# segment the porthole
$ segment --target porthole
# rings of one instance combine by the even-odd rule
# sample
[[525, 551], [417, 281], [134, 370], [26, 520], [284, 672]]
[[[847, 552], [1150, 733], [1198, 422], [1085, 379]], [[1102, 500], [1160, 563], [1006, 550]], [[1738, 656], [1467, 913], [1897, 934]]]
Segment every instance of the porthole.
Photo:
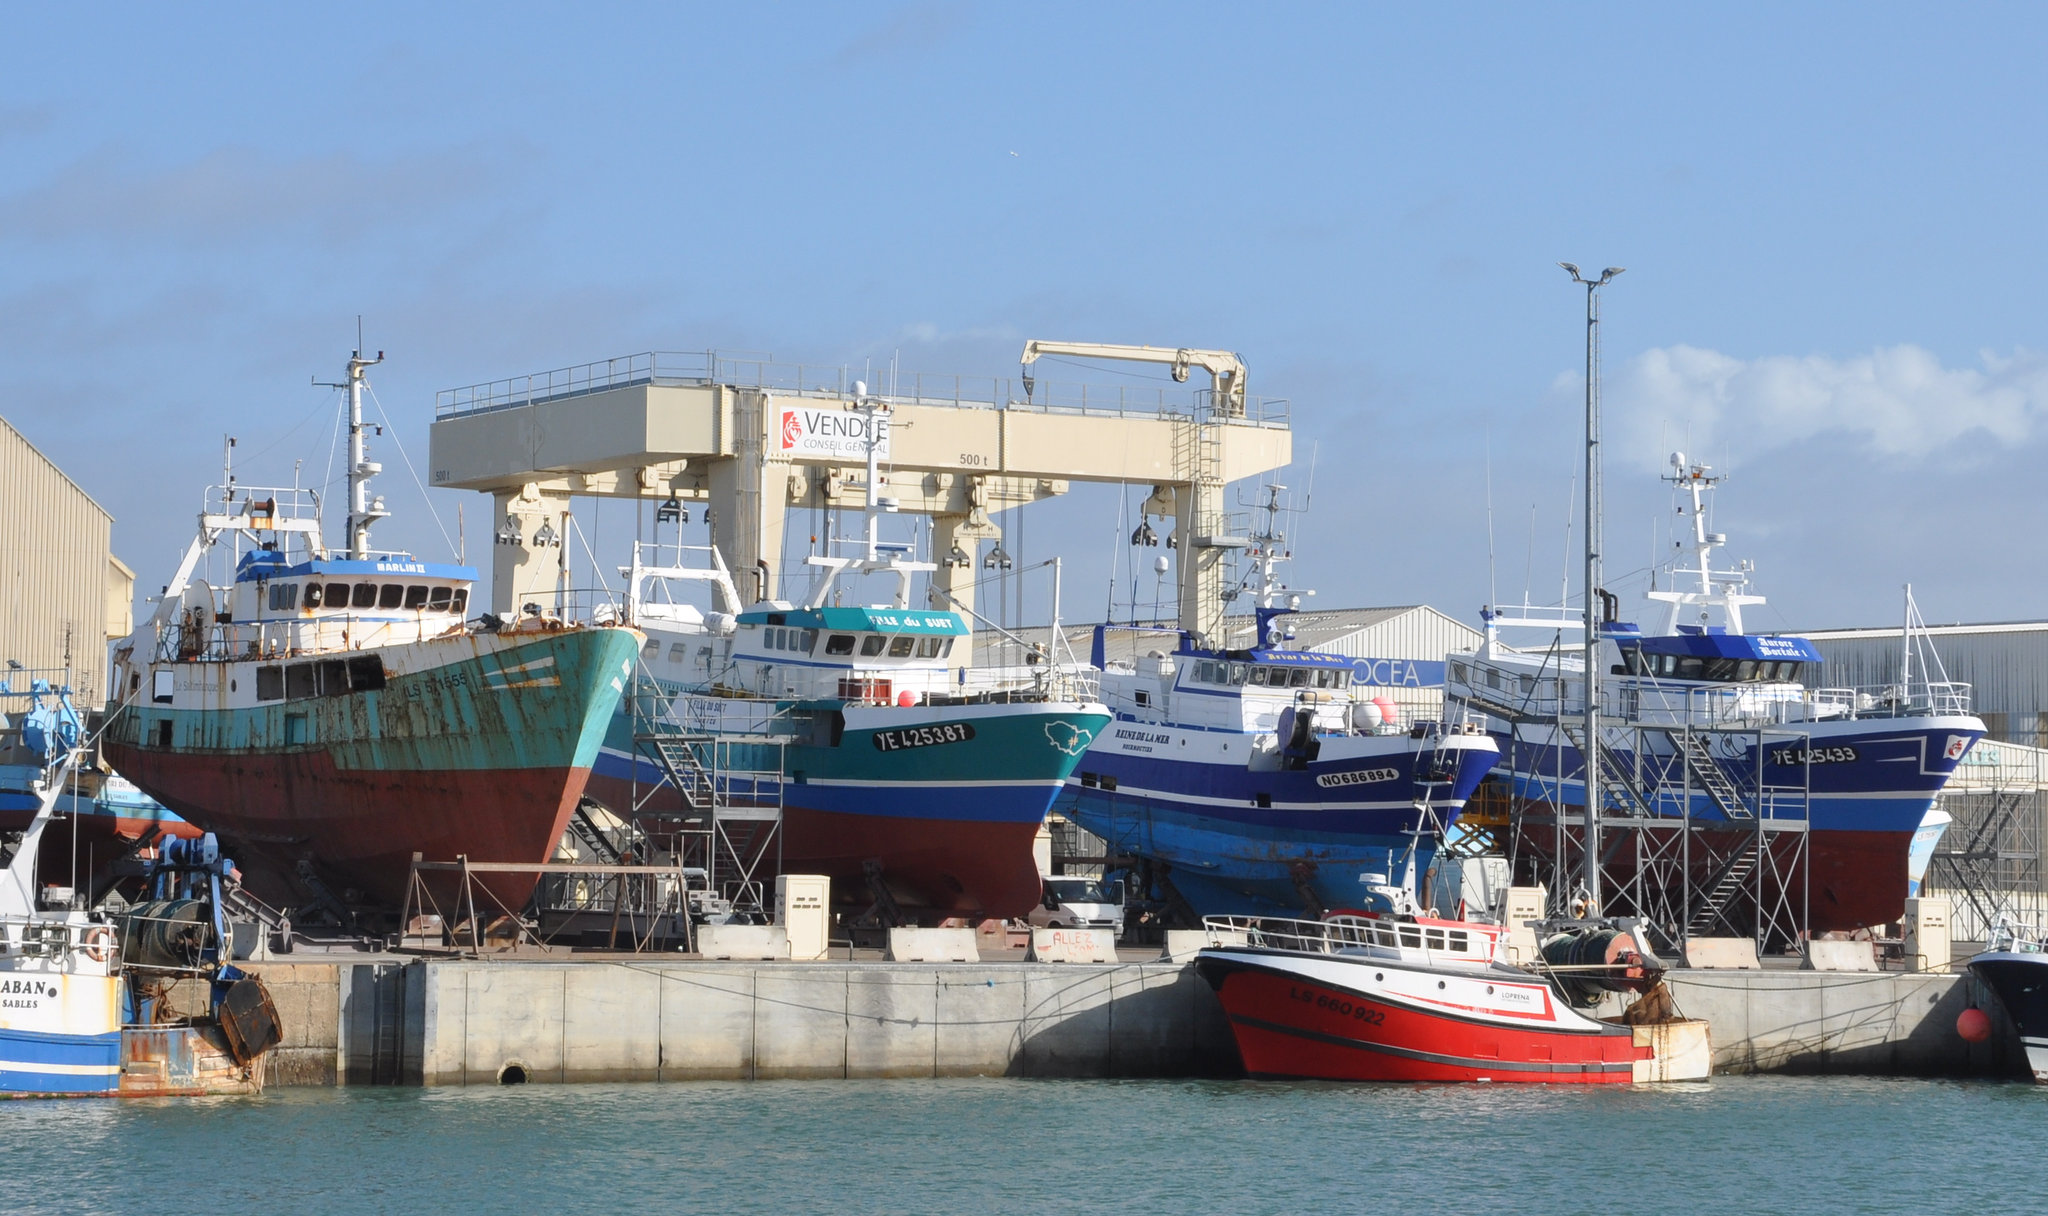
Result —
[[1446, 982], [1441, 980], [1438, 983], [1438, 987], [1441, 991], [1446, 988]]

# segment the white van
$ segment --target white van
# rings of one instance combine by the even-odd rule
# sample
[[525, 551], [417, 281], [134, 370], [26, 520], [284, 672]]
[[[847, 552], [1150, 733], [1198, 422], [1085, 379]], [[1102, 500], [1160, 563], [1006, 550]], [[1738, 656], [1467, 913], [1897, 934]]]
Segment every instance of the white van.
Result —
[[1027, 918], [1029, 924], [1038, 928], [1086, 928], [1109, 929], [1121, 937], [1125, 916], [1123, 887], [1120, 881], [1105, 883], [1101, 879], [1079, 876], [1042, 876], [1042, 897]]

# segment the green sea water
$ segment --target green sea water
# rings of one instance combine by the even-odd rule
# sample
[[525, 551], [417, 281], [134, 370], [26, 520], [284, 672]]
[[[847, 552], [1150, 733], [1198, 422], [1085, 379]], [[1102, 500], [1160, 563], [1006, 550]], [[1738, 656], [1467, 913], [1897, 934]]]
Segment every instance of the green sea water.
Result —
[[277, 1090], [256, 1099], [0, 1103], [0, 1210], [39, 1213], [886, 1213], [1164, 1216], [1169, 1213], [1514, 1213], [1995, 1213], [2048, 1211], [2048, 1088], [2015, 1083], [1740, 1077], [1667, 1087], [1388, 1086], [1235, 1082], [982, 1080], [779, 1082], [445, 1089]]

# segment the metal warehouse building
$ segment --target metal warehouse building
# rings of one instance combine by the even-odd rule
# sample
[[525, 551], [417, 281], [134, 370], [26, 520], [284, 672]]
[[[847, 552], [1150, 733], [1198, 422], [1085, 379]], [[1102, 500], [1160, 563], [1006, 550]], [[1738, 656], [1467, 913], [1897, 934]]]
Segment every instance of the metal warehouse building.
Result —
[[134, 574], [110, 552], [112, 517], [4, 419], [0, 417], [0, 661], [11, 660], [33, 670], [59, 672], [68, 666], [82, 707], [99, 703], [105, 695], [106, 641], [130, 632]]
[[[1355, 683], [1366, 696], [1385, 694], [1396, 703], [1404, 721], [1433, 720], [1441, 714], [1446, 654], [1476, 649], [1484, 635], [1427, 605], [1302, 611], [1279, 618], [1284, 647], [1352, 658]], [[1129, 662], [1153, 649], [1170, 654], [1178, 645], [1176, 628], [1169, 623], [1139, 627], [1111, 626], [1104, 635], [1106, 660]], [[1001, 664], [1018, 662], [1015, 644], [986, 630], [977, 635], [978, 663]], [[1226, 619], [1227, 646], [1246, 649], [1253, 644], [1253, 618], [1236, 615]], [[1084, 662], [1090, 658], [1093, 626], [1064, 625], [1061, 631], [1073, 653]], [[1014, 631], [1013, 636], [1029, 644], [1042, 644], [1049, 633], [1043, 626]]]
[[[1940, 672], [1915, 671], [1915, 678], [1945, 679], [1971, 685], [1973, 705], [1994, 739], [2037, 746], [2048, 744], [2048, 621], [1926, 627], [1925, 635], [1940, 663]], [[1899, 682], [1904, 642], [1900, 628], [1828, 630], [1799, 634], [1812, 640], [1825, 658], [1821, 676], [1808, 684], [1830, 687], [1868, 687], [1890, 685]], [[1924, 661], [1916, 650], [1915, 667]]]

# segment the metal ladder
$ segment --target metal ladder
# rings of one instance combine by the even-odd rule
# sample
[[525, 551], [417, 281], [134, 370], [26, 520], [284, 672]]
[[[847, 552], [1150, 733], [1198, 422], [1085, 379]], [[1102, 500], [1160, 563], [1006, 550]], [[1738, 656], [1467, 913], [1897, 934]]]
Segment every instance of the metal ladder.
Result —
[[1721, 919], [1727, 906], [1741, 891], [1760, 863], [1764, 839], [1759, 835], [1743, 844], [1731, 858], [1702, 897], [1699, 906], [1688, 919], [1687, 932], [1690, 937], [1707, 936]]
[[[1603, 739], [1598, 746], [1597, 769], [1588, 775], [1594, 778], [1588, 782], [1589, 800], [1595, 788], [1619, 788], [1626, 794], [1637, 815], [1650, 816], [1655, 814], [1650, 797]], [[1579, 752], [1583, 762], [1589, 754], [1583, 741], [1581, 728], [1568, 722], [1559, 722], [1559, 728], [1566, 738]]]

